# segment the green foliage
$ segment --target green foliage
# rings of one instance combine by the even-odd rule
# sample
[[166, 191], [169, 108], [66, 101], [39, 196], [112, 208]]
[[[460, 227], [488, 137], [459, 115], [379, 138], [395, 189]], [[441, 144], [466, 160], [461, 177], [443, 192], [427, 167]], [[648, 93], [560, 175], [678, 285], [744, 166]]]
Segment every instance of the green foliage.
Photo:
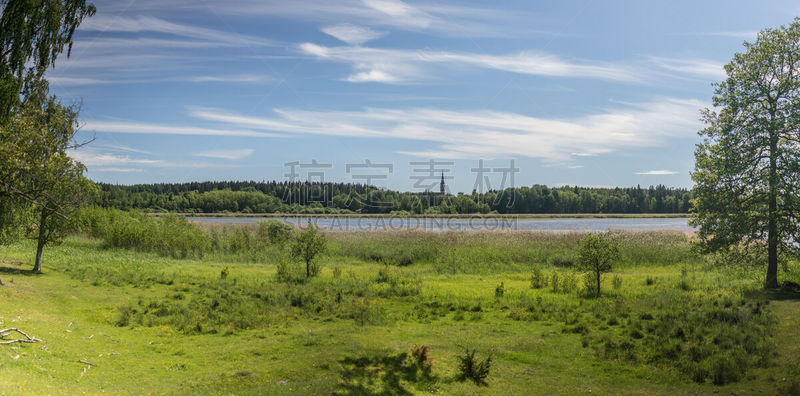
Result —
[[[503, 191], [456, 196], [383, 190], [361, 184], [288, 182], [193, 182], [177, 184], [153, 184], [126, 186], [101, 184], [102, 191], [96, 204], [126, 210], [165, 211], [191, 213], [211, 213], [215, 212], [320, 214], [325, 213], [380, 213], [401, 216], [416, 214], [558, 213], [689, 213], [691, 192], [684, 189], [673, 189], [660, 185], [647, 188], [594, 188], [565, 186], [556, 188], [540, 185], [510, 188]], [[308, 197], [321, 196], [323, 190], [332, 198], [321, 203], [308, 201]], [[364, 196], [374, 202], [386, 202], [390, 205], [362, 206]]]
[[[74, 140], [77, 127], [77, 109], [60, 104], [54, 97], [38, 102], [30, 102], [18, 107], [9, 122], [0, 129], [0, 182], [0, 198], [12, 212], [3, 216], [4, 220], [0, 226], [10, 224], [13, 231], [16, 227], [13, 220], [25, 219], [28, 227], [28, 235], [38, 241], [34, 271], [41, 271], [41, 256], [44, 247], [51, 243], [57, 243], [65, 234], [70, 227], [71, 218], [76, 210], [87, 202], [94, 187], [93, 183], [83, 176], [85, 168], [81, 163], [74, 161], [67, 152], [79, 146]], [[0, 230], [6, 236], [14, 233]], [[29, 216], [19, 216], [29, 210]]]
[[579, 255], [579, 264], [581, 269], [594, 275], [596, 283], [594, 290], [597, 296], [600, 292], [602, 274], [611, 271], [612, 265], [620, 256], [619, 246], [618, 242], [614, 240], [610, 234], [606, 233], [602, 234], [588, 234], [582, 243]]
[[4, 124], [21, 104], [32, 101], [37, 102], [46, 97], [47, 85], [43, 78], [47, 69], [54, 65], [57, 58], [66, 48], [68, 57], [71, 50], [73, 34], [84, 18], [93, 16], [96, 11], [95, 7], [84, 0], [47, 0], [35, 2], [11, 0], [2, 2], [2, 15], [0, 22], [0, 87], [0, 125]]
[[535, 266], [532, 271], [531, 280], [531, 288], [535, 289], [539, 289], [547, 286], [547, 280], [542, 270], [539, 266]]
[[583, 279], [583, 284], [585, 293], [590, 296], [597, 296], [599, 293], [595, 276], [595, 274], [591, 272], [585, 272]]
[[291, 225], [275, 219], [271, 220], [259, 222], [257, 233], [259, 239], [268, 241], [271, 244], [282, 246], [294, 237], [295, 231]]
[[316, 276], [319, 270], [319, 266], [314, 259], [326, 250], [327, 244], [327, 238], [324, 233], [320, 232], [318, 228], [309, 221], [305, 230], [299, 233], [292, 244], [290, 250], [292, 256], [304, 262], [306, 267], [306, 277]]
[[551, 288], [554, 293], [558, 293], [560, 289], [560, 285], [559, 274], [557, 271], [553, 271], [551, 275], [550, 282]]
[[202, 257], [210, 248], [209, 238], [200, 228], [177, 215], [168, 215], [161, 218], [157, 218], [140, 213], [92, 207], [83, 210], [76, 215], [77, 230], [86, 234], [103, 239], [105, 245], [112, 247], [154, 252], [176, 258]]
[[566, 272], [568, 273], [564, 273], [560, 280], [561, 281], [560, 290], [563, 293], [573, 293], [577, 291], [577, 278], [575, 274], [571, 272]]
[[502, 298], [504, 295], [505, 291], [505, 287], [503, 282], [501, 282], [495, 289], [495, 298]]
[[459, 371], [461, 379], [468, 379], [479, 385], [486, 385], [486, 378], [488, 377], [491, 367], [492, 359], [491, 355], [487, 356], [485, 360], [479, 361], [475, 356], [477, 350], [469, 350], [467, 347], [463, 355], [459, 356]]
[[703, 116], [707, 127], [699, 133], [704, 139], [695, 152], [696, 163], [692, 177], [695, 183], [693, 224], [698, 226], [699, 247], [706, 253], [762, 245], [767, 247], [767, 271], [765, 287], [778, 288], [777, 272], [780, 252], [796, 250], [800, 235], [797, 224], [800, 219], [800, 156], [796, 155], [800, 120], [796, 117], [800, 95], [800, 21], [797, 17], [790, 25], [761, 31], [754, 42], [744, 42], [745, 52], [736, 54], [725, 67], [727, 78], [716, 86], [713, 109], [706, 109]]

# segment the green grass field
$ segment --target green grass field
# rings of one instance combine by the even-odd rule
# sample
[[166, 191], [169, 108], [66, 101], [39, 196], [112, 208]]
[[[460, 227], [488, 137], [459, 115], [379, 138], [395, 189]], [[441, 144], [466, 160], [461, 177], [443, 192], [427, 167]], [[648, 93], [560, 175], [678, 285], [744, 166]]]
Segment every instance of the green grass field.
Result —
[[[22, 243], [0, 248], [0, 328], [17, 327], [45, 342], [0, 346], [0, 394], [435, 394], [789, 394], [800, 391], [800, 299], [795, 294], [760, 292], [762, 269], [722, 269], [691, 253], [686, 235], [675, 233], [635, 233], [619, 235], [623, 253], [621, 263], [603, 279], [603, 296], [593, 299], [582, 294], [583, 276], [570, 269], [581, 236], [512, 232], [458, 234], [392, 233], [332, 233], [319, 277], [306, 282], [279, 282], [275, 268], [289, 260], [281, 247], [271, 246], [235, 253], [216, 250], [197, 259], [172, 259], [152, 253], [104, 247], [102, 240], [76, 236], [45, 251], [42, 275], [30, 274], [34, 244]], [[484, 386], [459, 378], [458, 358], [466, 348], [476, 349], [479, 359], [492, 354], [491, 370]], [[420, 370], [408, 356], [413, 345], [430, 345], [431, 371]], [[799, 280], [800, 267], [791, 262], [781, 278]], [[545, 283], [533, 289], [531, 277], [537, 267]]]

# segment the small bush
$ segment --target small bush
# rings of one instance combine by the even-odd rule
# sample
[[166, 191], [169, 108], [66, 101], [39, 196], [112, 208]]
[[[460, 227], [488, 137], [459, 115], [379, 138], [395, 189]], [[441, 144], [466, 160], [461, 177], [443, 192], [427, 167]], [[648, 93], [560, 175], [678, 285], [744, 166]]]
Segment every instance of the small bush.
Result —
[[495, 297], [498, 298], [502, 298], [504, 295], [505, 288], [504, 287], [504, 283], [502, 282], [496, 287], [495, 292]]
[[290, 225], [281, 221], [272, 219], [274, 220], [263, 221], [259, 223], [257, 234], [258, 238], [271, 244], [283, 246], [287, 242], [294, 236], [295, 232], [294, 228]]
[[411, 348], [411, 362], [414, 366], [423, 371], [424, 375], [430, 376], [432, 365], [433, 358], [429, 356], [430, 347], [426, 345], [417, 346], [417, 344], [413, 344]]
[[565, 274], [561, 277], [561, 282], [560, 291], [563, 293], [570, 293], [575, 291], [577, 287], [577, 279], [574, 273], [569, 272]]
[[531, 276], [531, 288], [536, 289], [544, 288], [547, 284], [547, 280], [542, 271], [538, 266], [533, 268], [533, 272]]
[[645, 283], [647, 286], [651, 286], [655, 284], [656, 282], [655, 278], [651, 277], [652, 276], [647, 276]]
[[281, 258], [276, 266], [276, 278], [279, 282], [290, 283], [296, 283], [294, 284], [304, 283], [306, 280], [302, 271], [298, 266], [293, 265], [285, 259]]
[[587, 295], [594, 295], [594, 296], [598, 295], [597, 285], [596, 281], [595, 274], [591, 272], [584, 273], [584, 281], [583, 279], [584, 286], [584, 290]]
[[554, 271], [551, 275], [550, 283], [552, 288], [552, 291], [556, 293], [559, 292], [559, 285], [560, 285], [558, 272]]
[[492, 358], [490, 354], [484, 361], [478, 361], [475, 356], [476, 352], [475, 350], [470, 351], [467, 347], [464, 355], [459, 356], [459, 370], [461, 379], [469, 379], [479, 385], [486, 385], [485, 379], [488, 377], [491, 367]]

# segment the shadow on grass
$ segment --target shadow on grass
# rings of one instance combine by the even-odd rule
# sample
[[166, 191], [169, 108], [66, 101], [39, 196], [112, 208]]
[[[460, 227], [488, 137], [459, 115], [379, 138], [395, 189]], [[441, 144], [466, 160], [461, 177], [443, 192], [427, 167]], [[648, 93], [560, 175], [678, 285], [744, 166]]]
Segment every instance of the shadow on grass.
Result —
[[782, 301], [800, 301], [800, 289], [794, 289], [790, 288], [782, 289], [763, 289], [746, 292], [745, 295], [748, 298]]
[[42, 273], [32, 271], [31, 269], [25, 268], [20, 268], [4, 266], [0, 266], [0, 274], [7, 275], [23, 275], [28, 276], [35, 275], [39, 275]]
[[359, 395], [410, 395], [413, 393], [402, 383], [405, 382], [414, 386], [435, 381], [435, 377], [430, 374], [430, 367], [422, 367], [409, 361], [407, 352], [394, 355], [363, 357], [349, 357], [339, 360], [344, 369], [341, 375], [341, 381], [336, 389], [335, 394]]

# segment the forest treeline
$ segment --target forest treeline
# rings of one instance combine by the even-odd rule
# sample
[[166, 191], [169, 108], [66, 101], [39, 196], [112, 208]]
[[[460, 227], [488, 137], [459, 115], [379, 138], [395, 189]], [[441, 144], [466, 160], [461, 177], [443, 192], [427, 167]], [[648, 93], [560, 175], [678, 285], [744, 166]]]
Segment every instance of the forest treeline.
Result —
[[156, 212], [208, 213], [228, 212], [251, 213], [291, 213], [454, 214], [486, 213], [515, 214], [624, 213], [688, 213], [692, 194], [690, 190], [661, 186], [620, 188], [556, 187], [537, 185], [471, 194], [443, 195], [426, 192], [400, 192], [359, 184], [344, 183], [270, 182], [241, 181], [237, 182], [209, 182], [124, 185], [101, 184], [94, 203], [100, 206], [128, 210], [133, 209]]

